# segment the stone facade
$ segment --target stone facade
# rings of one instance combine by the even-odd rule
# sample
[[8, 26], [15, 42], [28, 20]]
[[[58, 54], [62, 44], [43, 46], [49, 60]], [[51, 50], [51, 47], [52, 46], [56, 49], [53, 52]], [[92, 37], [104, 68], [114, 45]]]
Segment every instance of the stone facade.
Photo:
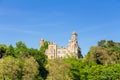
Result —
[[[73, 32], [71, 38], [71, 40], [69, 40], [67, 47], [58, 47], [57, 44], [53, 43], [49, 43], [48, 45], [48, 49], [46, 51], [46, 53], [45, 53], [49, 60], [50, 59], [61, 58], [65, 58], [70, 55], [72, 54], [73, 55], [77, 58], [81, 57], [81, 53], [79, 45], [78, 46], [77, 33], [75, 32]], [[40, 41], [40, 45], [43, 46], [44, 45], [44, 41], [42, 38]]]

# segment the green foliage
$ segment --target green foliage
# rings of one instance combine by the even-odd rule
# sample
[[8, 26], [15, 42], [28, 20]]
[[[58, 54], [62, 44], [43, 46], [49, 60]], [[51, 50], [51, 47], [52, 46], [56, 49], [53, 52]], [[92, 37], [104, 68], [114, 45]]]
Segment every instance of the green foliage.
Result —
[[36, 60], [39, 65], [39, 73], [37, 77], [38, 80], [40, 79], [41, 80], [41, 75], [43, 79], [46, 79], [48, 72], [45, 67], [45, 66], [47, 63], [47, 58], [45, 54], [45, 51], [48, 47], [48, 43], [46, 40], [44, 43], [44, 46], [41, 46], [40, 50], [34, 49], [33, 48], [27, 49], [27, 53], [29, 53], [29, 55], [33, 56], [35, 60]]
[[0, 44], [0, 58], [1, 58], [5, 55], [7, 47], [6, 45], [2, 44]]
[[77, 58], [77, 54], [75, 53], [69, 53], [71, 54], [66, 54], [66, 58]]
[[86, 56], [82, 59], [78, 59], [70, 58], [66, 60], [65, 61], [71, 65], [70, 72], [69, 71], [70, 75], [70, 76], [72, 80], [120, 80], [120, 63], [119, 65], [120, 61], [120, 46], [118, 42], [114, 42], [110, 40], [110, 41], [103, 40], [99, 42], [98, 41], [98, 46], [92, 46], [90, 49], [90, 50]]
[[70, 65], [61, 59], [56, 59], [52, 60], [49, 60], [49, 61], [46, 67], [47, 67], [47, 68], [49, 72], [49, 74], [46, 80], [71, 80], [69, 76], [69, 73], [68, 73], [70, 69]]
[[9, 56], [11, 56], [15, 57], [15, 53], [14, 48], [11, 44], [7, 49], [6, 51], [6, 55]]
[[[10, 60], [18, 62], [17, 64], [16, 62], [16, 66], [18, 66], [18, 69], [17, 73], [14, 74], [17, 74], [16, 79], [13, 79], [10, 77], [12, 76], [8, 76], [10, 75], [10, 72], [8, 71], [9, 72], [4, 74], [9, 74], [9, 75], [5, 78], [8, 80], [8, 79], [12, 80], [17, 80], [17, 79], [21, 80], [40, 80], [45, 79], [48, 73], [46, 69], [45, 68], [45, 64], [46, 66], [47, 62], [45, 54], [43, 51], [36, 50], [38, 49], [28, 48], [22, 41], [18, 41], [20, 42], [17, 42], [15, 47], [14, 47], [11, 45], [7, 47], [6, 45], [1, 44], [0, 47], [0, 55], [2, 59], [0, 59], [0, 61], [4, 61], [6, 64], [3, 65], [3, 63], [0, 64], [4, 67], [8, 62], [9, 64], [7, 65], [9, 65], [13, 64], [7, 60], [6, 62], [6, 58], [10, 57]], [[45, 45], [45, 48], [46, 50], [47, 45], [45, 42], [46, 47]], [[5, 56], [6, 54], [5, 58], [2, 58], [4, 54]], [[9, 68], [5, 67], [8, 68], [5, 70], [10, 69], [12, 69], [8, 67], [10, 66], [7, 67]], [[3, 75], [1, 72], [2, 76], [3, 78]], [[44, 48], [44, 46], [42, 47]], [[44, 52], [45, 52], [45, 51], [44, 49]], [[3, 69], [2, 67], [1, 69]], [[14, 66], [13, 67], [14, 69]]]
[[23, 63], [24, 61], [21, 71], [22, 69], [22, 76], [23, 74], [22, 79], [25, 80], [34, 80], [37, 75], [38, 75], [39, 71], [38, 69], [39, 67], [38, 63], [37, 63], [33, 57], [28, 57], [30, 58], [24, 58], [24, 59]]
[[18, 77], [18, 72], [20, 71], [19, 64], [19, 60], [18, 60], [13, 57], [9, 56], [5, 58], [4, 59], [1, 63], [0, 61], [0, 80], [19, 80]]
[[76, 56], [74, 53], [70, 55], [68, 55], [68, 58], [64, 59], [59, 59], [47, 60], [47, 58], [45, 54], [45, 52], [48, 47], [48, 41], [45, 41], [44, 46], [41, 46], [40, 50], [32, 48], [28, 48], [22, 41], [17, 42], [15, 47], [11, 46], [13, 45], [7, 46], [3, 44], [0, 44], [0, 80], [120, 80], [120, 44], [119, 42], [115, 42], [111, 40], [110, 41], [102, 40], [98, 42], [98, 46], [92, 46], [87, 54], [84, 58], [76, 58]]
[[98, 42], [98, 46], [104, 47], [106, 43], [106, 40], [102, 40]]
[[25, 45], [26, 44], [21, 41], [20, 41], [16, 43], [16, 48], [19, 48], [20, 50], [25, 49], [28, 47]]
[[45, 66], [46, 62], [47, 64], [46, 55], [45, 54], [40, 52], [39, 50], [31, 48], [32, 49], [28, 49], [28, 51], [29, 55], [33, 56], [40, 66]]
[[48, 43], [50, 42], [46, 41], [45, 41], [43, 46], [40, 47], [40, 51], [41, 53], [45, 53], [45, 51], [48, 47]]
[[87, 80], [87, 77], [85, 77], [89, 74], [87, 72], [88, 68], [87, 70], [88, 66], [88, 65], [85, 64], [87, 63], [83, 63], [85, 62], [81, 59], [76, 59], [70, 58], [72, 59], [65, 59], [65, 61], [71, 65], [70, 72], [69, 71], [70, 75], [70, 78], [73, 80]]
[[[119, 80], [120, 79], [119, 75], [120, 77], [120, 72], [115, 70], [119, 70], [120, 69], [120, 65], [117, 64], [113, 66], [104, 66], [100, 65], [92, 66], [89, 70], [89, 71], [88, 75], [89, 73], [88, 78], [90, 80]], [[90, 72], [91, 72], [91, 73], [90, 74]]]
[[26, 45], [24, 45], [26, 44], [21, 41], [20, 41], [16, 43], [15, 52], [15, 57], [26, 56], [28, 56], [29, 52], [28, 54], [28, 49]]
[[79, 46], [78, 51], [78, 58], [83, 58], [83, 56], [81, 52], [81, 48]]
[[104, 65], [108, 65], [120, 63], [120, 59], [119, 61], [120, 57], [120, 48], [119, 43], [115, 42], [111, 41], [113, 40], [107, 41], [103, 40], [99, 42], [98, 41], [98, 46], [91, 47], [90, 50], [85, 58], [86, 58], [86, 62], [90, 63], [92, 63], [90, 62], [99, 64]]
[[71, 64], [70, 73], [69, 71], [70, 75], [70, 76], [72, 80], [120, 80], [120, 76], [119, 78], [120, 74], [120, 64], [118, 64], [107, 66], [94, 64], [90, 65], [86, 64], [87, 63], [83, 60], [79, 59], [67, 59], [66, 62], [70, 64]]
[[[45, 54], [40, 52], [39, 50], [31, 48], [31, 49], [28, 50], [29, 55], [33, 56], [35, 60], [36, 60], [39, 65], [39, 73], [37, 78], [38, 78], [41, 80], [41, 79], [41, 75], [43, 79], [45, 79], [48, 73], [48, 72], [45, 68], [45, 66], [47, 63], [46, 55]], [[39, 77], [39, 76], [40, 76], [40, 77]]]
[[0, 71], [0, 80], [29, 80], [27, 79], [32, 80], [34, 80], [38, 73], [39, 72], [38, 67], [39, 65], [38, 64], [33, 57], [25, 58], [21, 59], [23, 60], [15, 58], [10, 56], [6, 57], [5, 57], [3, 61], [0, 63], [0, 68], [1, 66]]

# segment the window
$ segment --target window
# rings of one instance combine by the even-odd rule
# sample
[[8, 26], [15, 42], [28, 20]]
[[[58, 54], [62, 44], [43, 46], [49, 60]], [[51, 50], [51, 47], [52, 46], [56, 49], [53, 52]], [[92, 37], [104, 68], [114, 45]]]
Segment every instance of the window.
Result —
[[60, 58], [60, 56], [57, 56], [57, 58]]
[[55, 58], [53, 57], [55, 56], [51, 56], [51, 59]]
[[66, 54], [66, 51], [63, 51], [64, 54]]
[[56, 52], [59, 54], [60, 54], [60, 51]]
[[51, 46], [50, 49], [50, 53], [53, 54], [54, 52], [53, 46]]
[[53, 48], [52, 50], [51, 48], [50, 53], [52, 53], [53, 55], [54, 52]]

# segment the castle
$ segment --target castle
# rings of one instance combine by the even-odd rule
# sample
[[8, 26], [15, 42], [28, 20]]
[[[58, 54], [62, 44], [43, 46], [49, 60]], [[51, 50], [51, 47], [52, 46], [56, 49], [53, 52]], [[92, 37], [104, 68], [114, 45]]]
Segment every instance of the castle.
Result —
[[[74, 57], [78, 58], [82, 57], [80, 48], [78, 44], [77, 36], [78, 36], [76, 32], [73, 32], [71, 38], [71, 40], [69, 40], [67, 47], [63, 48], [65, 47], [58, 47], [57, 44], [53, 43], [49, 42], [51, 43], [48, 43], [48, 48], [45, 53], [48, 59], [62, 58], [66, 58], [67, 56], [74, 55]], [[40, 42], [40, 46], [43, 46], [44, 44], [44, 39], [41, 39]]]

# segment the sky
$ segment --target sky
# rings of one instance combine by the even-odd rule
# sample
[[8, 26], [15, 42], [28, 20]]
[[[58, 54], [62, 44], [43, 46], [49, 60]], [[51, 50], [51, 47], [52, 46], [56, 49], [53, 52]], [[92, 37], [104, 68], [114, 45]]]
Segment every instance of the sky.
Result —
[[58, 46], [67, 46], [68, 40], [72, 39], [71, 38], [71, 33], [75, 31], [76, 32], [78, 33], [78, 42], [81, 49], [83, 55], [86, 55], [89, 50], [91, 46], [96, 46], [98, 41], [103, 40], [112, 40], [118, 42], [120, 42], [120, 0], [0, 0], [0, 44], [2, 44], [11, 45], [9, 44], [15, 45], [15, 43], [19, 41], [23, 41], [28, 47], [33, 48], [37, 48], [38, 50], [40, 43], [40, 38], [44, 38], [45, 40], [54, 42], [58, 44]]

